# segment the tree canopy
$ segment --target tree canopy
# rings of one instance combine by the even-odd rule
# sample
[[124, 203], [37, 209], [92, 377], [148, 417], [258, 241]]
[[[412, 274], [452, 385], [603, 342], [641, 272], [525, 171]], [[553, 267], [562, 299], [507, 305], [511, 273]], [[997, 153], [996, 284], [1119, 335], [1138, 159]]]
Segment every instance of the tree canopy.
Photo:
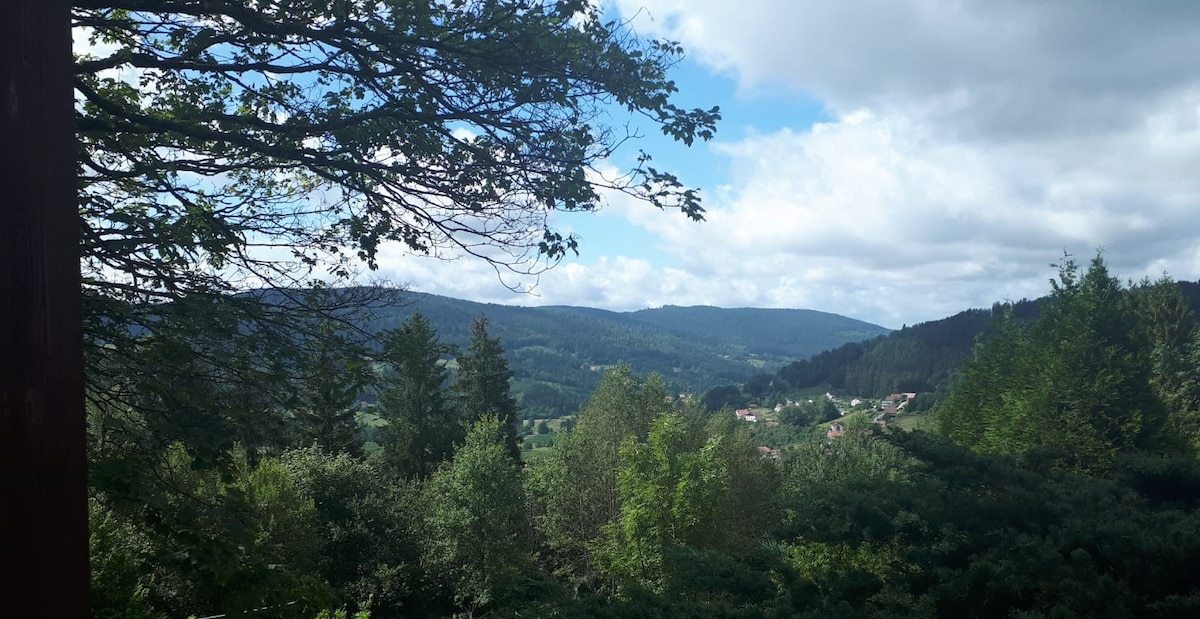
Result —
[[1153, 445], [1167, 414], [1152, 386], [1151, 341], [1146, 337], [1132, 298], [1111, 275], [1098, 255], [1082, 275], [1073, 260], [1065, 260], [1038, 320], [1028, 327], [1005, 312], [988, 340], [981, 343], [954, 390], [938, 409], [939, 428], [955, 441], [982, 451], [1013, 454], [1037, 453], [1064, 467], [1085, 470], [1106, 470], [1118, 455]]
[[76, 62], [84, 263], [88, 288], [121, 298], [168, 299], [190, 291], [226, 290], [230, 285], [301, 282], [316, 266], [335, 275], [349, 274], [357, 257], [373, 267], [381, 242], [397, 241], [417, 252], [447, 257], [467, 255], [519, 271], [537, 271], [577, 247], [576, 239], [550, 227], [550, 212], [594, 210], [606, 189], [624, 191], [661, 208], [677, 208], [693, 219], [703, 218], [697, 193], [641, 155], [633, 168], [608, 176], [597, 170], [629, 136], [610, 121], [623, 108], [685, 144], [712, 137], [718, 110], [683, 109], [670, 102], [676, 87], [665, 75], [682, 50], [671, 42], [643, 40], [586, 1], [504, 0], [480, 2], [415, 0], [202, 1], [84, 0], [75, 3], [74, 26], [92, 45]]

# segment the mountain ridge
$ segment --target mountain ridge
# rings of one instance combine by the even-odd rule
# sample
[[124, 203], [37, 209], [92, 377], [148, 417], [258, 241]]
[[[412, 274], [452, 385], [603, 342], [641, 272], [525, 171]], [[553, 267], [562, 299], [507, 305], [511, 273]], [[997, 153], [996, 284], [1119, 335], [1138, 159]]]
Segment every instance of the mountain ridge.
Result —
[[480, 315], [488, 317], [490, 334], [500, 338], [514, 373], [513, 388], [529, 416], [553, 416], [571, 413], [586, 400], [599, 381], [603, 368], [624, 361], [640, 374], [659, 373], [675, 393], [697, 393], [718, 384], [739, 383], [752, 376], [848, 343], [888, 333], [889, 328], [819, 310], [776, 308], [722, 308], [710, 306], [668, 306], [624, 312], [570, 305], [522, 306], [478, 302], [418, 291], [403, 293], [403, 304], [377, 308], [371, 329], [395, 329], [417, 310], [430, 319], [443, 342], [463, 347], [469, 342], [471, 322]]

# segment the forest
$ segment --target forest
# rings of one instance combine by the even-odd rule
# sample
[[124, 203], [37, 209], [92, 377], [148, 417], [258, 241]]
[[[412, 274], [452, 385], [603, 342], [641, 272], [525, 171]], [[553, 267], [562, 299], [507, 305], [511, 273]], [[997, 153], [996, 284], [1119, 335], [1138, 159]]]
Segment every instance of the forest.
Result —
[[[815, 390], [826, 390], [869, 397], [882, 397], [891, 393], [912, 391], [922, 394], [920, 406], [927, 409], [937, 400], [945, 397], [963, 361], [970, 356], [979, 339], [987, 336], [996, 325], [995, 317], [1004, 313], [1021, 322], [1028, 323], [1036, 319], [1046, 299], [1024, 300], [1013, 302], [998, 302], [988, 309], [968, 309], [949, 317], [908, 326], [891, 333], [831, 348], [807, 358], [786, 364], [774, 373], [756, 375], [737, 385], [725, 385], [725, 389], [736, 387], [739, 401], [778, 400], [792, 394]], [[1176, 281], [1175, 285], [1192, 312], [1200, 312], [1200, 282]], [[1149, 282], [1141, 282], [1138, 288], [1144, 288]]]
[[[97, 617], [168, 617], [268, 610], [272, 616], [790, 617], [823, 616], [1186, 617], [1200, 611], [1200, 588], [1193, 576], [1200, 562], [1200, 331], [1180, 287], [1168, 279], [1123, 287], [1098, 256], [1084, 269], [1067, 260], [1035, 319], [1021, 320], [1005, 307], [934, 411], [936, 432], [909, 432], [859, 423], [831, 440], [819, 425], [797, 433], [782, 456], [763, 455], [762, 427], [669, 395], [660, 376], [639, 376], [627, 366], [613, 367], [548, 456], [524, 463], [503, 346], [477, 318], [470, 346], [455, 357], [420, 313], [382, 336], [381, 373], [316, 353], [303, 403], [275, 413], [273, 431], [232, 437], [217, 451], [203, 426], [167, 428], [129, 410], [92, 420], [92, 558]], [[382, 427], [365, 427], [353, 413], [356, 389], [376, 389]], [[220, 382], [195, 383], [189, 397], [219, 399]]]
[[397, 327], [415, 311], [428, 317], [445, 343], [465, 347], [471, 336], [469, 325], [479, 314], [487, 314], [490, 332], [504, 340], [508, 360], [514, 374], [513, 390], [525, 418], [558, 417], [571, 414], [586, 402], [599, 383], [603, 369], [623, 361], [640, 374], [660, 373], [672, 393], [699, 393], [718, 383], [742, 383], [757, 374], [838, 346], [888, 332], [882, 327], [830, 313], [805, 310], [668, 306], [631, 312], [616, 312], [571, 306], [523, 307], [477, 303], [435, 295], [410, 292], [395, 295], [395, 303], [377, 309], [372, 317], [358, 320], [359, 326], [371, 332]]

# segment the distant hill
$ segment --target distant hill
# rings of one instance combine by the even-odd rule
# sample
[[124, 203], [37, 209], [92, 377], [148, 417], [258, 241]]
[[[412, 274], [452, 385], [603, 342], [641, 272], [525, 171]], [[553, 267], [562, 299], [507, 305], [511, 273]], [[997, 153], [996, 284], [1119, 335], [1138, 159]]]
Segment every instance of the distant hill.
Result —
[[[870, 340], [846, 344], [823, 352], [809, 359], [788, 364], [778, 370], [774, 377], [773, 390], [782, 392], [820, 387], [848, 394], [876, 397], [898, 392], [930, 393], [946, 385], [964, 356], [970, 352], [978, 336], [989, 328], [992, 320], [992, 310], [970, 309], [943, 319], [913, 325]], [[1014, 305], [1014, 311], [1018, 317], [1032, 318], [1037, 312], [1037, 302], [1021, 301]]]
[[748, 353], [786, 358], [803, 359], [846, 343], [860, 341], [887, 333], [891, 330], [876, 325], [826, 312], [798, 309], [764, 309], [748, 308], [728, 309], [704, 306], [681, 307], [677, 306], [665, 306], [657, 309], [639, 310], [628, 315], [633, 319], [696, 341], [706, 342], [716, 346], [725, 345], [745, 347]]
[[750, 377], [846, 343], [860, 341], [889, 331], [884, 327], [829, 313], [808, 310], [695, 307], [667, 307], [629, 312], [618, 312], [571, 306], [522, 307], [479, 303], [424, 293], [408, 293], [405, 304], [381, 309], [372, 328], [396, 328], [417, 310], [430, 319], [443, 341], [463, 347], [469, 343], [471, 321], [482, 314], [488, 317], [490, 334], [500, 337], [514, 374], [514, 390], [529, 416], [554, 416], [572, 412], [588, 399], [606, 366], [625, 361], [638, 373], [659, 372], [675, 393], [700, 393], [715, 385], [742, 382]]
[[[948, 388], [955, 372], [972, 349], [977, 337], [987, 331], [991, 324], [994, 309], [970, 309], [943, 319], [922, 323], [867, 340], [848, 343], [813, 356], [781, 367], [772, 377], [771, 390], [779, 395], [788, 391], [824, 388], [847, 394], [876, 397], [898, 392], [916, 392], [924, 394], [935, 394]], [[1196, 315], [1200, 317], [1200, 282], [1177, 282], [1185, 298]], [[1032, 320], [1038, 316], [1039, 301], [1022, 300], [1012, 305], [1017, 318]]]

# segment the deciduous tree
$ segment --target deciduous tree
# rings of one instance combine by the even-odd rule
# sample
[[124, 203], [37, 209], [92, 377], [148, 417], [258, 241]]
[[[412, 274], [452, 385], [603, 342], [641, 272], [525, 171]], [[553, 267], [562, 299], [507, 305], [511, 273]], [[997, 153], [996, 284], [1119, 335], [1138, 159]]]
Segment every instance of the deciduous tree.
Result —
[[675, 43], [642, 40], [618, 21], [605, 21], [598, 7], [586, 1], [506, 0], [479, 2], [324, 0], [231, 2], [188, 0], [84, 0], [73, 3], [76, 34], [92, 44], [75, 63], [86, 289], [105, 299], [138, 303], [254, 285], [300, 283], [316, 268], [347, 276], [358, 259], [373, 267], [381, 244], [393, 240], [420, 254], [469, 256], [518, 271], [535, 273], [577, 247], [576, 238], [550, 227], [550, 212], [594, 210], [607, 188], [701, 219], [698, 194], [642, 155], [626, 171], [607, 175], [597, 170], [631, 136], [610, 120], [619, 109], [687, 144], [712, 137], [718, 110], [682, 109], [671, 102], [676, 86], [665, 74], [682, 51]]
[[523, 535], [526, 517], [524, 492], [519, 466], [509, 455], [503, 425], [497, 418], [488, 416], [472, 424], [464, 444], [452, 461], [442, 465], [426, 484], [425, 544], [424, 564], [428, 566], [432, 580], [449, 592], [456, 605], [471, 616], [474, 612], [519, 598], [520, 585], [533, 567], [532, 552]]

